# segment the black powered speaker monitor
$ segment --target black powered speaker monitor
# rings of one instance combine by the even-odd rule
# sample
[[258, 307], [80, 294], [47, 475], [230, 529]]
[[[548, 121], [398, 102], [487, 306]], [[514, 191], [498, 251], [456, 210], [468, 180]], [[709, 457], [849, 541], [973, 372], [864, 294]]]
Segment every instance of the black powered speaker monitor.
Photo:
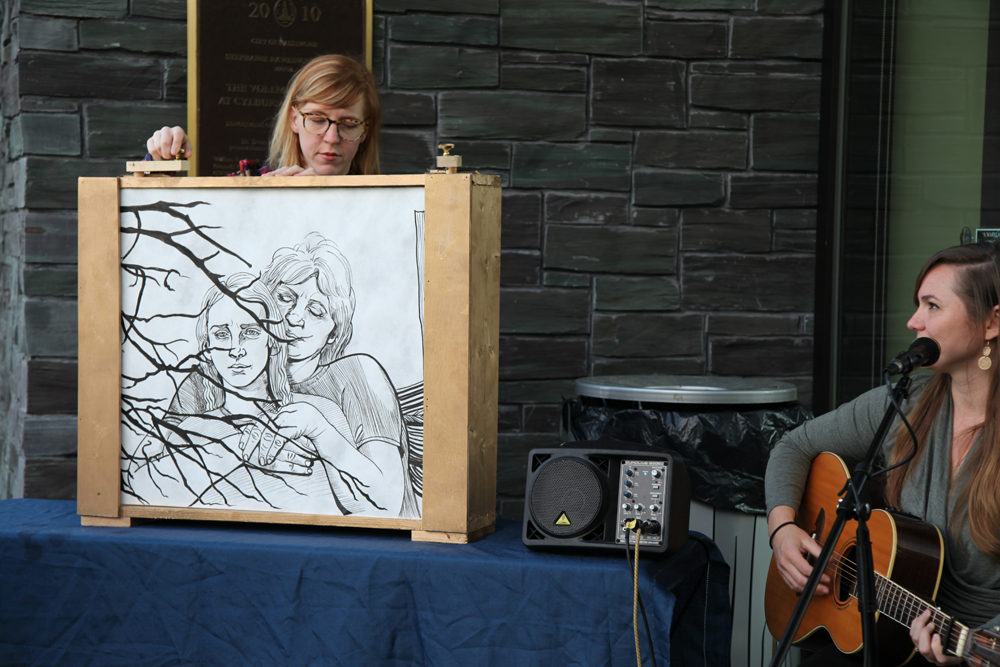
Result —
[[614, 441], [565, 442], [559, 447], [533, 449], [529, 454], [522, 542], [530, 548], [592, 548], [621, 549], [625, 542], [626, 524], [631, 518], [650, 522], [641, 537], [640, 550], [649, 553], [674, 553], [684, 546], [688, 538], [690, 503], [690, 488], [686, 468], [678, 455], [667, 450]]

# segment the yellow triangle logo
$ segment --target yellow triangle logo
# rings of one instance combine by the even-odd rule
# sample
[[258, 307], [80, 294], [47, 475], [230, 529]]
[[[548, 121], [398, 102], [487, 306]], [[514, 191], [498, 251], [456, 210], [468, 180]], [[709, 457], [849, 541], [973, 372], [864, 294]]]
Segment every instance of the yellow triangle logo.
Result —
[[562, 526], [567, 526], [572, 525], [566, 513], [562, 512], [554, 524]]

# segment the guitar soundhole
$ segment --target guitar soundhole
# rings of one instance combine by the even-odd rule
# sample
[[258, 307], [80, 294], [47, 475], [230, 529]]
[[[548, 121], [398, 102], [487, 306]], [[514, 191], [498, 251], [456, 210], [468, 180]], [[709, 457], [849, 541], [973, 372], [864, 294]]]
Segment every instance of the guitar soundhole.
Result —
[[833, 559], [837, 561], [836, 565], [833, 590], [838, 606], [846, 606], [857, 594], [856, 546], [851, 545], [840, 555], [834, 555]]

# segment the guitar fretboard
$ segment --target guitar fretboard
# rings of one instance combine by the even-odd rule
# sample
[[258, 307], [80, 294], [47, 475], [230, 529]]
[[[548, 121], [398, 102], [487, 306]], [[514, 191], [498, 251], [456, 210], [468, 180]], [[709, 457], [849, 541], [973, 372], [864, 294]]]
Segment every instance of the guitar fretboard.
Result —
[[[878, 610], [885, 616], [907, 627], [911, 625], [914, 619], [928, 609], [931, 611], [931, 622], [942, 640], [943, 647], [949, 652], [955, 655], [965, 657], [966, 644], [969, 638], [969, 628], [948, 615], [935, 608], [932, 604], [908, 591], [879, 573], [875, 573], [875, 584]], [[843, 576], [855, 578], [850, 584], [851, 597], [858, 597], [855, 563], [842, 558]]]

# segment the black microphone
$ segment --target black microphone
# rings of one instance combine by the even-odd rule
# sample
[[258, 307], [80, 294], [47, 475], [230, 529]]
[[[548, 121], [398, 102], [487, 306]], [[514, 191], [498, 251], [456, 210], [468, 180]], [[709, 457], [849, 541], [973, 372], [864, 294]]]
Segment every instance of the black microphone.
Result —
[[900, 374], [909, 374], [914, 368], [933, 365], [940, 357], [940, 348], [937, 342], [931, 338], [923, 337], [916, 339], [910, 346], [908, 350], [897, 354], [883, 372], [891, 375]]

